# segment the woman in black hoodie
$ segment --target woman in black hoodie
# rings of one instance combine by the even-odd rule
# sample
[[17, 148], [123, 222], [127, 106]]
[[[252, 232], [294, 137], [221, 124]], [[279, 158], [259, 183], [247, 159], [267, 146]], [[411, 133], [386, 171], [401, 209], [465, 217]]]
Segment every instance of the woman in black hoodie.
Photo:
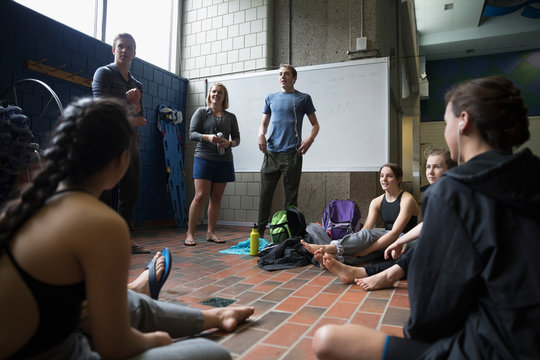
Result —
[[445, 136], [453, 160], [463, 164], [449, 171], [425, 193], [423, 201], [423, 230], [410, 263], [408, 278], [411, 314], [404, 328], [406, 339], [390, 336], [370, 328], [354, 325], [328, 325], [319, 329], [313, 340], [313, 348], [319, 358], [392, 359], [396, 358], [449, 359], [540, 359], [540, 261], [536, 258], [540, 252], [540, 189], [537, 182], [540, 177], [540, 159], [526, 149], [514, 154], [512, 150], [529, 139], [528, 120], [520, 91], [512, 82], [502, 77], [496, 76], [468, 81], [450, 90], [446, 95]]

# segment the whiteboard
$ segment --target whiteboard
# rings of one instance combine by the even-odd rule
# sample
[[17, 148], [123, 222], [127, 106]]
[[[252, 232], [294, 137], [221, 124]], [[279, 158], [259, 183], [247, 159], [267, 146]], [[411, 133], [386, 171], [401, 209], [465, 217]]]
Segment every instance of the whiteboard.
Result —
[[[388, 58], [378, 58], [296, 68], [298, 73], [295, 89], [311, 95], [320, 127], [320, 131], [313, 144], [303, 158], [303, 172], [376, 171], [389, 160], [389, 67]], [[229, 111], [235, 114], [238, 120], [241, 138], [241, 144], [233, 150], [235, 172], [259, 172], [263, 159], [263, 154], [258, 150], [257, 136], [262, 118], [265, 98], [268, 94], [281, 91], [279, 80], [279, 69], [238, 76], [212, 78], [212, 82], [222, 82], [227, 88], [229, 95]], [[302, 139], [307, 138], [311, 132], [311, 124], [305, 115], [303, 119]]]

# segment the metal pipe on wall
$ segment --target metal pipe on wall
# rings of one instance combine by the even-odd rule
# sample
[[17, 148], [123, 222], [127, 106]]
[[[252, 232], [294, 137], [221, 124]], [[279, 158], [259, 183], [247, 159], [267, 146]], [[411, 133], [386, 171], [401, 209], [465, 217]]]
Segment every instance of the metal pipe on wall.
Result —
[[291, 56], [292, 48], [292, 0], [289, 0], [289, 31], [288, 38], [289, 36], [288, 43], [288, 64], [291, 64], [292, 54]]
[[363, 11], [364, 7], [363, 4], [364, 4], [363, 0], [361, 0], [360, 5], [360, 37], [364, 37], [363, 32], [363, 28], [364, 16]]

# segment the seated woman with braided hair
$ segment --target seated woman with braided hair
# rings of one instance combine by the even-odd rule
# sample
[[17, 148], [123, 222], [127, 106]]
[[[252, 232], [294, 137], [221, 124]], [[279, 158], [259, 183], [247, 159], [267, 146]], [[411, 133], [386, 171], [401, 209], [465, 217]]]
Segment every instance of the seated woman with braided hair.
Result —
[[[50, 146], [44, 151], [45, 167], [16, 200], [6, 203], [0, 213], [0, 358], [67, 359], [131, 358], [188, 359], [231, 359], [228, 350], [206, 338], [192, 338], [172, 343], [172, 339], [198, 334], [205, 329], [218, 328], [231, 331], [254, 312], [252, 307], [243, 307], [206, 310], [192, 309], [154, 300], [148, 296], [126, 289], [131, 255], [131, 242], [127, 224], [118, 214], [98, 199], [102, 191], [112, 188], [122, 177], [129, 164], [129, 150], [134, 141], [134, 134], [125, 105], [116, 99], [80, 99], [65, 109], [51, 137]], [[93, 345], [79, 329], [83, 301], [86, 305], [88, 330]]]

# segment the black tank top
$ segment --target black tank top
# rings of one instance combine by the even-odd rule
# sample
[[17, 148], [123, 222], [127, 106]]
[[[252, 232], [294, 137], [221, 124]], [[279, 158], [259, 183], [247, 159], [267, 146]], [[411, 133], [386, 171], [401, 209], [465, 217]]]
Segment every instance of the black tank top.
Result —
[[[381, 207], [381, 214], [386, 230], [391, 230], [399, 214], [400, 210], [400, 204], [401, 198], [404, 192], [402, 191], [396, 199], [396, 200], [390, 203], [386, 200], [386, 194], [383, 195]], [[405, 227], [402, 232], [405, 233], [407, 232], [417, 225], [417, 216], [411, 216], [410, 220]]]
[[35, 332], [25, 346], [11, 356], [14, 358], [23, 358], [33, 356], [39, 354], [60, 344], [72, 333], [76, 330], [81, 314], [81, 304], [86, 298], [84, 282], [67, 285], [52, 285], [44, 283], [36, 279], [26, 272], [17, 262], [7, 246], [4, 249], [14, 266], [33, 295], [38, 307], [39, 317], [39, 323]]

